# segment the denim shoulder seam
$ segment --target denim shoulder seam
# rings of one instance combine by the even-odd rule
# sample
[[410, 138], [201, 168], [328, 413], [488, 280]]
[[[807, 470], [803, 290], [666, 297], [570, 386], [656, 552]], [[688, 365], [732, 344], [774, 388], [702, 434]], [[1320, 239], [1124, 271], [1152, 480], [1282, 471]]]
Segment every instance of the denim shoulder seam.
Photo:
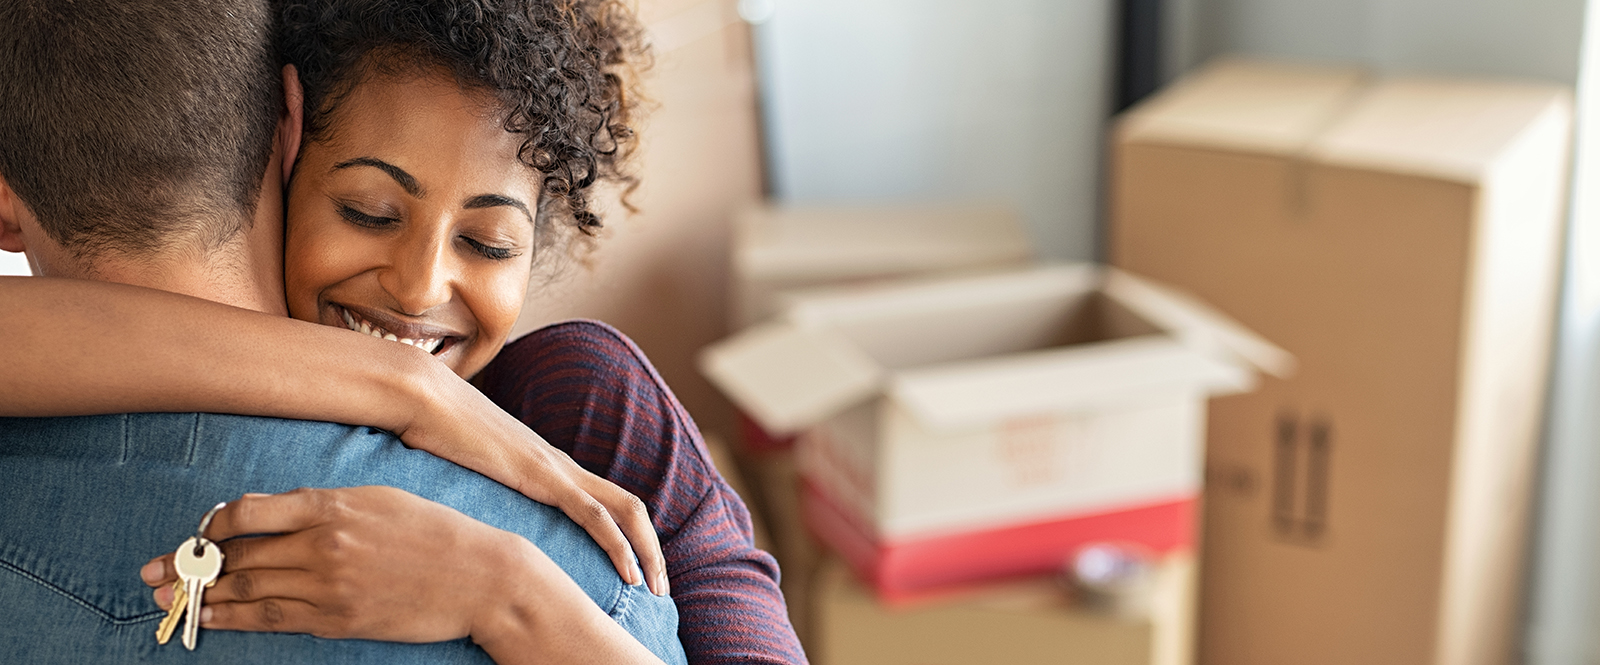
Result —
[[198, 413], [194, 413], [191, 417], [193, 418], [193, 424], [187, 448], [187, 454], [185, 462], [185, 467], [193, 467], [194, 465], [201, 434], [201, 424], [202, 414]]
[[130, 454], [131, 443], [130, 438], [130, 414], [122, 414], [120, 418], [122, 435], [121, 440], [121, 447], [118, 462], [118, 466], [125, 465], [128, 461]]
[[102, 619], [114, 625], [127, 625], [145, 622], [165, 614], [161, 611], [136, 615], [125, 619], [121, 619], [107, 612], [84, 599], [53, 584], [41, 577], [7, 560], [0, 559], [0, 569], [8, 570], [21, 577], [37, 584], [71, 601], [97, 615]]
[[619, 589], [616, 600], [613, 604], [612, 611], [607, 614], [618, 623], [625, 625], [629, 614], [633, 606], [634, 592], [637, 587], [624, 584]]

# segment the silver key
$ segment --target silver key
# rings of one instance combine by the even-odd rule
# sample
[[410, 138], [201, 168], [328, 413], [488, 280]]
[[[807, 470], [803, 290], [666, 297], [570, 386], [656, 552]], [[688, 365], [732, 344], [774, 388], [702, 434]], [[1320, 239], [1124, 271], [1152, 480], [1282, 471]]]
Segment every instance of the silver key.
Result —
[[[220, 503], [212, 507], [202, 518], [194, 538], [187, 539], [174, 554], [174, 567], [178, 575], [182, 593], [175, 593], [174, 604], [167, 618], [158, 631], [158, 640], [164, 645], [172, 630], [169, 621], [175, 624], [178, 617], [171, 613], [181, 614], [184, 621], [183, 643], [188, 650], [194, 651], [197, 641], [204, 590], [214, 585], [222, 570], [224, 557], [219, 547], [204, 535], [211, 521], [227, 503]], [[177, 606], [182, 601], [183, 607]]]
[[200, 602], [207, 588], [216, 583], [216, 577], [222, 574], [222, 548], [207, 539], [190, 539], [178, 546], [178, 554], [173, 559], [173, 565], [178, 571], [178, 579], [184, 583], [189, 609], [184, 610], [184, 647], [195, 652], [195, 641], [200, 635]]
[[214, 584], [222, 570], [224, 557], [219, 547], [211, 541], [201, 538], [190, 538], [181, 545], [175, 554], [174, 565], [180, 579], [185, 586], [187, 607], [185, 611], [182, 641], [185, 647], [191, 651], [195, 649], [200, 625], [200, 615], [204, 590]]

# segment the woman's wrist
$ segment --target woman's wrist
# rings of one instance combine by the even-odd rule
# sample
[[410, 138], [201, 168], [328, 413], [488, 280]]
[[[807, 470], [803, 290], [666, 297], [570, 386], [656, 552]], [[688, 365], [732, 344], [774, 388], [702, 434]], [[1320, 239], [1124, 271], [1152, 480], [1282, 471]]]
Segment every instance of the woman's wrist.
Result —
[[419, 352], [403, 347], [393, 349], [392, 367], [383, 372], [390, 413], [394, 420], [393, 426], [384, 428], [400, 437], [413, 447], [426, 447], [426, 441], [412, 440], [416, 437], [425, 437], [444, 430], [444, 422], [453, 413], [459, 413], [465, 397], [461, 391], [469, 391], [476, 396], [476, 390], [459, 378], [444, 364]]

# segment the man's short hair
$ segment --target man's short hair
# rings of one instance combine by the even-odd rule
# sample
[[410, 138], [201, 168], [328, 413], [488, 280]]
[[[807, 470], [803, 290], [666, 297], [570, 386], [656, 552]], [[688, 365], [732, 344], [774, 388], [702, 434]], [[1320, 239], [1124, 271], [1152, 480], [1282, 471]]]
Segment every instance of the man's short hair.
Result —
[[0, 173], [32, 211], [50, 237], [83, 259], [108, 251], [138, 255], [196, 239], [212, 250], [231, 239], [252, 221], [282, 101], [271, 9], [265, 0], [5, 0], [0, 3]]

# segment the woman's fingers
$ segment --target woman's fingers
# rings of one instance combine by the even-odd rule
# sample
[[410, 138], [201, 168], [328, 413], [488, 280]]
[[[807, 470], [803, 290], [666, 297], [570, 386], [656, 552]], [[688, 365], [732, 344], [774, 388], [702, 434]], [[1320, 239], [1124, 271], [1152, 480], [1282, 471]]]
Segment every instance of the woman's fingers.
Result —
[[[659, 544], [642, 501], [609, 481], [585, 470], [564, 453], [541, 440], [535, 476], [543, 476], [556, 482], [538, 482], [519, 488], [530, 498], [557, 507], [587, 532], [607, 554], [621, 578], [631, 586], [653, 580], [650, 562], [655, 560], [660, 579], [665, 579]], [[657, 582], [651, 582], [652, 592], [665, 593], [656, 588]], [[641, 579], [641, 566], [647, 578]]]
[[312, 604], [303, 600], [283, 598], [268, 598], [260, 600], [243, 602], [208, 603], [201, 613], [201, 624], [205, 629], [271, 632], [307, 633], [327, 638], [343, 637], [340, 628]]
[[633, 562], [634, 556], [633, 547], [623, 533], [605, 505], [579, 486], [574, 486], [557, 505], [565, 514], [586, 531], [607, 554], [622, 579], [631, 586], [642, 582]]
[[323, 528], [270, 536], [236, 538], [219, 544], [224, 556], [224, 572], [252, 569], [305, 569], [314, 566], [318, 560], [318, 539], [324, 537]]
[[639, 563], [651, 591], [657, 595], [664, 596], [670, 592], [664, 557], [654, 528], [644, 502], [637, 496], [598, 476], [584, 472], [590, 493], [601, 503], [626, 537], [630, 545], [630, 551], [638, 555]]
[[259, 601], [274, 598], [301, 601], [317, 605], [330, 592], [313, 573], [301, 570], [277, 569], [253, 569], [225, 574], [218, 578], [215, 586], [206, 590], [203, 600], [206, 604], [239, 603]]
[[148, 586], [159, 587], [170, 584], [177, 579], [173, 562], [174, 554], [170, 553], [154, 558], [140, 569], [140, 577]]
[[216, 514], [206, 534], [207, 538], [219, 542], [241, 535], [296, 532], [308, 529], [326, 520], [338, 507], [337, 494], [327, 490], [302, 488], [280, 494], [246, 494], [226, 506]]

